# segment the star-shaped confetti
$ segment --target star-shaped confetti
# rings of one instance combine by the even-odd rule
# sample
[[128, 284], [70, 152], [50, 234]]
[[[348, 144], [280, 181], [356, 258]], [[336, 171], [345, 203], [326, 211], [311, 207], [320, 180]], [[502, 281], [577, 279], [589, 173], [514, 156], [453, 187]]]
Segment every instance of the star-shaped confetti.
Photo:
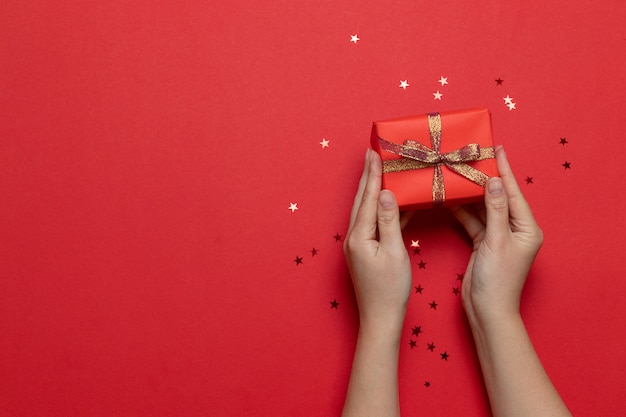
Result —
[[414, 326], [412, 329], [412, 335], [419, 336], [420, 332], [421, 334], [422, 332], [421, 326]]
[[424, 384], [425, 387], [428, 388], [432, 385], [431, 384], [429, 381], [426, 381]]
[[418, 248], [420, 247], [419, 242], [419, 240], [411, 240], [411, 244], [410, 247], [413, 248]]
[[565, 144], [569, 143], [565, 137], [561, 137], [560, 140], [560, 142], [559, 143], [564, 146]]
[[430, 308], [436, 310], [438, 305], [434, 300], [430, 303], [429, 304]]
[[317, 248], [313, 247], [310, 252], [311, 252], [311, 256], [315, 256], [317, 255], [319, 250]]
[[294, 261], [297, 264], [295, 265], [299, 265], [303, 263], [303, 258], [298, 256], [297, 255]]
[[503, 82], [503, 80], [499, 78], [495, 80], [497, 86], [501, 86]]
[[562, 165], [566, 170], [569, 169], [571, 169], [571, 163], [567, 161], [565, 161]]
[[443, 94], [438, 91], [437, 90], [434, 94], [433, 92], [434, 100], [440, 100], [441, 102], [441, 98]]
[[336, 233], [333, 237], [335, 240], [335, 242], [341, 242], [342, 238], [342, 237], [343, 236], [338, 233]]
[[353, 44], [357, 44], [357, 43], [360, 39], [356, 33], [355, 35], [351, 35], [350, 43], [351, 42], [355, 43]]
[[453, 287], [452, 291], [454, 295], [459, 295], [461, 290], [460, 289], [459, 287]]
[[419, 264], [418, 262], [419, 269], [426, 269], [426, 263], [422, 260], [420, 260]]
[[417, 284], [419, 285], [416, 287], [415, 288], [415, 293], [417, 293], [422, 294], [422, 293], [424, 289], [424, 288], [420, 286], [422, 285]]
[[289, 210], [293, 211], [291, 212], [294, 213], [297, 209], [298, 211], [297, 203], [290, 203], [290, 205], [288, 209]]
[[442, 360], [443, 360], [447, 361], [449, 356], [450, 355], [446, 353], [448, 352], [444, 352], [440, 354]]
[[415, 348], [416, 346], [416, 341], [412, 339], [411, 339], [409, 343], [411, 349]]
[[503, 99], [505, 104], [507, 105], [512, 103], [513, 102], [513, 98], [508, 95], [504, 98]]
[[448, 84], [447, 77], [445, 77], [441, 76], [439, 81], [438, 81], [443, 87], [446, 84]]
[[400, 83], [399, 87], [404, 89], [405, 91], [406, 89], [409, 85], [407, 80], [401, 80]]
[[418, 255], [421, 254], [421, 249], [419, 248], [412, 248], [413, 252], [414, 255]]
[[509, 108], [509, 111], [516, 109], [516, 104], [514, 103], [509, 103], [505, 105]]
[[456, 276], [457, 274], [457, 279], [455, 280], [462, 281], [464, 277], [464, 273], [457, 273]]
[[533, 184], [533, 177], [527, 176], [525, 180], [527, 184]]
[[329, 302], [331, 305], [330, 309], [331, 308], [332, 309], [338, 309], [339, 301], [338, 303], [336, 299], [335, 299]]
[[322, 149], [327, 148], [329, 147], [329, 143], [330, 141], [324, 138], [323, 138], [321, 142], [319, 142], [321, 146]]

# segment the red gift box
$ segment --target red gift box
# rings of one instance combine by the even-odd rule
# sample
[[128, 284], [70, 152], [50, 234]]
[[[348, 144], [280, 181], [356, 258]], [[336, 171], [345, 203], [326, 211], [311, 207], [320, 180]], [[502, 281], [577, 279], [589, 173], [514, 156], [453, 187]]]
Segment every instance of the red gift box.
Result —
[[490, 112], [485, 108], [465, 110], [421, 115], [374, 122], [371, 139], [372, 148], [379, 153], [383, 162], [383, 188], [393, 191], [401, 209], [408, 210], [435, 207], [444, 205], [449, 206], [479, 201], [484, 198], [484, 187], [489, 178], [498, 175], [494, 153]]

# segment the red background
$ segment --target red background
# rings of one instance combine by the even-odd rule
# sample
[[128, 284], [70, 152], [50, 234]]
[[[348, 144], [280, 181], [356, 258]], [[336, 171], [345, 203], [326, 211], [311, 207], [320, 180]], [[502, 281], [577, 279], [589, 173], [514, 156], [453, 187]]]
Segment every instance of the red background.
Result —
[[[560, 393], [575, 415], [619, 415], [623, 410], [625, 356], [624, 173], [626, 42], [624, 1], [430, 2], [233, 1], [5, 1], [0, 4], [0, 412], [1, 416], [198, 416], [202, 415], [321, 416], [340, 414], [358, 328], [356, 306], [337, 234], [344, 235], [373, 120], [483, 106], [491, 109], [495, 141], [503, 146], [547, 238], [523, 293], [523, 315], [537, 350]], [[447, 211], [422, 211], [406, 229], [406, 241], [420, 240], [421, 254], [412, 254], [415, 284], [424, 290], [411, 295], [400, 355], [400, 390], [403, 415], [486, 415], [488, 407], [475, 355], [458, 296], [453, 294], [470, 252], [466, 237]], [[502, 101], [509, 94], [517, 107], [510, 111]]]

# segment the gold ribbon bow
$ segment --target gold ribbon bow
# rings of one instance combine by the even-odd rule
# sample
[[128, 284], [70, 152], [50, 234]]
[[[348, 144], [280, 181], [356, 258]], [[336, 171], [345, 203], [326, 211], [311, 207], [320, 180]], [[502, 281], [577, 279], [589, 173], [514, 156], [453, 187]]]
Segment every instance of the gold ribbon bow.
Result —
[[441, 118], [439, 113], [430, 113], [428, 117], [430, 136], [432, 149], [414, 140], [405, 140], [401, 146], [378, 137], [382, 149], [388, 152], [402, 156], [402, 159], [383, 161], [383, 173], [389, 173], [433, 167], [434, 171], [432, 191], [434, 206], [442, 206], [445, 200], [445, 191], [444, 180], [441, 165], [444, 165], [454, 172], [483, 187], [491, 177], [467, 164], [469, 162], [477, 161], [494, 158], [495, 154], [494, 147], [482, 147], [475, 143], [469, 144], [459, 149], [445, 153], [440, 153], [441, 137], [442, 132], [441, 125]]

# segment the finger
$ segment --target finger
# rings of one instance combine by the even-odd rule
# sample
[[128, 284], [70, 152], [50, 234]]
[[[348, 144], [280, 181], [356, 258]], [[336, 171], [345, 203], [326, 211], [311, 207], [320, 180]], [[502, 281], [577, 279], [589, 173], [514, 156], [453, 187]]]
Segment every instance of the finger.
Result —
[[391, 252], [402, 251], [406, 251], [402, 238], [400, 223], [399, 210], [394, 194], [388, 190], [382, 190], [379, 197], [377, 215], [377, 221], [380, 245], [383, 248]]
[[486, 217], [486, 238], [498, 240], [506, 234], [510, 232], [508, 197], [501, 178], [497, 177], [493, 177], [487, 183], [485, 195]]
[[456, 218], [463, 226], [471, 239], [473, 240], [482, 233], [485, 229], [485, 225], [484, 223], [477, 214], [471, 211], [465, 206], [454, 206], [450, 208], [453, 214]]
[[366, 184], [362, 195], [362, 199], [360, 207], [357, 212], [352, 233], [357, 233], [361, 239], [374, 239], [376, 234], [377, 215], [379, 194], [380, 194], [382, 177], [382, 163], [380, 157], [376, 152], [369, 151], [369, 166]]
[[351, 212], [348, 233], [352, 230], [356, 217], [358, 211], [362, 202], [363, 194], [367, 180], [369, 168], [369, 154], [372, 150], [367, 149], [365, 157], [364, 167], [359, 183], [356, 195], [355, 196]]
[[515, 222], [520, 222], [527, 224], [533, 224], [535, 221], [532, 212], [521, 191], [512, 171], [504, 150], [502, 146], [496, 147], [496, 160], [499, 172], [501, 177], [507, 194], [509, 198], [509, 207], [511, 219]]
[[404, 229], [408, 223], [409, 223], [416, 211], [409, 211], [403, 213], [400, 218], [400, 223], [401, 229]]

